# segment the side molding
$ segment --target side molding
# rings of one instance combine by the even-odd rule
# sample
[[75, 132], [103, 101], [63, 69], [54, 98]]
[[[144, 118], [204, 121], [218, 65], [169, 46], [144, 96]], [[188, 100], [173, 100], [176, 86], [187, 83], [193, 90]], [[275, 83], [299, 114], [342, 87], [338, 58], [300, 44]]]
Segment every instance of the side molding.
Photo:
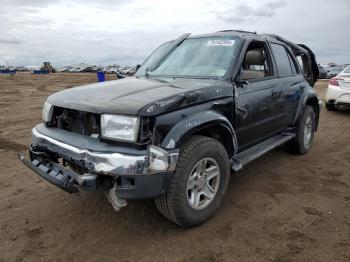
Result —
[[191, 116], [185, 119], [178, 123], [171, 129], [162, 142], [161, 147], [167, 149], [173, 149], [178, 148], [179, 143], [185, 138], [189, 137], [190, 135], [203, 128], [214, 126], [221, 126], [227, 129], [230, 133], [232, 138], [232, 142], [234, 147], [234, 154], [236, 153], [238, 148], [237, 143], [237, 139], [236, 134], [231, 124], [227, 118], [219, 113], [214, 111], [208, 110], [210, 111], [205, 111]]

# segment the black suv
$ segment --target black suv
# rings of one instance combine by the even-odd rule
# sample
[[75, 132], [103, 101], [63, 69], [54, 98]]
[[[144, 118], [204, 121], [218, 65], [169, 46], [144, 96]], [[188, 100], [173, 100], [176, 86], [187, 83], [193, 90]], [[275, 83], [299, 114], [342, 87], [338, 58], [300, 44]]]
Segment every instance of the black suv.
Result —
[[238, 171], [249, 162], [286, 142], [293, 152], [304, 154], [309, 151], [317, 128], [320, 110], [319, 101], [312, 87], [319, 75], [314, 53], [304, 45], [296, 45], [276, 35], [258, 35], [254, 33], [232, 30], [228, 30], [205, 35], [191, 36], [187, 34], [160, 46], [138, 69], [134, 77], [82, 86], [62, 91], [49, 96], [43, 107], [43, 122], [32, 129], [33, 140], [29, 150], [30, 160], [26, 159], [23, 154], [18, 155], [22, 162], [45, 179], [69, 193], [77, 193], [79, 188], [90, 191], [107, 188], [108, 199], [116, 210], [126, 205], [126, 200], [135, 199], [154, 198], [157, 207], [163, 215], [180, 226], [189, 227], [201, 224], [214, 214], [224, 197], [231, 171]]

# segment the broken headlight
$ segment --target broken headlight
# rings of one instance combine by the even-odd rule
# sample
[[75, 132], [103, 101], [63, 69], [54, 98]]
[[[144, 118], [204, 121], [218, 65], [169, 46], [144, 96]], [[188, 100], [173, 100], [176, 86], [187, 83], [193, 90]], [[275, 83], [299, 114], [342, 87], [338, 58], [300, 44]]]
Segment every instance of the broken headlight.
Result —
[[50, 121], [51, 120], [52, 110], [53, 108], [51, 104], [46, 101], [45, 101], [42, 112], [42, 118], [45, 123]]
[[169, 167], [169, 154], [164, 150], [160, 148], [153, 146], [152, 145], [149, 149], [149, 169], [156, 171], [166, 171]]
[[140, 121], [139, 117], [107, 114], [102, 114], [101, 119], [101, 134], [103, 138], [131, 142], [136, 142], [138, 136], [139, 126]]

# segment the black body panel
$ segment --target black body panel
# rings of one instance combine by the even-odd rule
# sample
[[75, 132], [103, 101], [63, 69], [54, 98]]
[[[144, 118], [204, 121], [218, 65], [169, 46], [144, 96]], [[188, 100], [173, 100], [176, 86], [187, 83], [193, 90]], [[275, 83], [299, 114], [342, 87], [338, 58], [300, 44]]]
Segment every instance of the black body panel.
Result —
[[[171, 173], [161, 173], [157, 174], [148, 175], [126, 176], [118, 177], [117, 181], [116, 194], [119, 198], [127, 200], [136, 199], [145, 199], [158, 197], [166, 192], [168, 184], [169, 177], [171, 176]], [[132, 181], [132, 183], [129, 182]]]
[[[183, 141], [192, 134], [199, 134], [211, 136], [219, 139], [232, 154], [245, 150], [267, 139], [284, 130], [294, 126], [307, 103], [312, 103], [315, 109], [317, 121], [319, 113], [318, 99], [315, 92], [301, 72], [293, 54], [302, 53], [310, 58], [309, 64], [312, 69], [315, 59], [314, 55], [306, 46], [294, 44], [280, 37], [271, 35], [258, 35], [254, 33], [234, 31], [225, 31], [211, 34], [190, 37], [189, 38], [233, 35], [241, 40], [238, 47], [237, 55], [225, 76], [217, 79], [181, 78], [159, 78], [143, 76], [125, 78], [120, 80], [98, 83], [65, 90], [52, 95], [48, 98], [48, 102], [57, 107], [73, 109], [99, 115], [105, 113], [141, 116], [141, 123], [146, 117], [147, 125], [140, 133], [137, 143], [124, 143], [97, 138], [93, 140], [98, 143], [102, 142], [104, 146], [111, 145], [127, 150], [135, 148], [142, 151], [150, 144], [169, 149], [178, 148]], [[255, 40], [264, 43], [271, 58], [271, 70], [272, 74], [257, 81], [253, 80], [246, 83], [241, 83], [240, 78], [243, 62], [248, 45]], [[283, 76], [279, 74], [279, 69], [276, 65], [276, 59], [271, 51], [271, 42], [285, 47], [293, 58], [296, 68], [291, 76]]]
[[188, 104], [202, 102], [206, 100], [211, 100], [223, 96], [219, 89], [214, 88], [221, 87], [216, 80], [194, 79], [168, 79], [142, 78], [131, 77], [118, 80], [116, 80], [82, 86], [58, 92], [48, 97], [48, 102], [55, 106], [94, 113], [110, 113], [126, 115], [154, 115], [162, 113], [168, 109], [170, 104], [180, 106], [184, 103]]
[[[23, 163], [42, 177], [60, 188], [70, 193], [77, 193], [77, 185], [88, 190], [96, 189], [95, 179], [84, 185], [81, 175], [90, 174], [116, 184], [116, 195], [122, 199], [133, 199], [154, 198], [166, 193], [169, 179], [176, 167], [176, 161], [172, 169], [161, 169], [159, 173], [146, 174], [143, 169], [150, 159], [150, 146], [156, 146], [161, 151], [181, 153], [181, 144], [193, 135], [208, 136], [222, 143], [227, 151], [232, 169], [237, 171], [245, 164], [295, 137], [295, 127], [306, 105], [313, 106], [317, 131], [320, 108], [316, 92], [312, 87], [318, 75], [317, 65], [314, 54], [307, 46], [294, 44], [278, 36], [264, 35], [240, 31], [223, 31], [217, 33], [193, 37], [204, 37], [234, 35], [239, 41], [237, 52], [223, 77], [211, 78], [148, 77], [148, 69], [154, 68], [164, 57], [159, 56], [154, 63], [142, 69], [144, 74], [119, 80], [92, 84], [65, 90], [49, 96], [47, 102], [52, 105], [51, 120], [46, 123], [36, 126], [34, 131], [46, 137], [38, 146], [34, 143], [30, 149], [31, 161], [20, 158]], [[102, 128], [100, 121], [101, 113], [122, 115], [139, 116], [140, 120], [138, 139], [134, 143], [115, 141], [101, 138]], [[84, 160], [87, 151], [108, 154], [120, 153], [125, 155], [112, 163], [116, 165], [126, 159], [126, 155], [142, 158], [142, 163], [138, 160], [135, 165], [127, 163], [125, 169], [138, 171], [131, 173], [120, 173], [117, 168], [103, 172], [94, 172], [93, 163], [102, 161], [92, 154], [94, 159]], [[309, 75], [303, 74], [295, 56], [301, 54], [308, 58], [306, 65]], [[164, 56], [189, 36], [185, 35], [171, 43]], [[252, 63], [246, 63], [249, 50], [253, 56]], [[282, 74], [286, 66], [290, 66], [290, 74]], [[243, 78], [244, 73], [253, 74], [257, 77]], [[257, 59], [256, 54], [260, 48], [261, 58]], [[67, 151], [67, 145], [76, 149]], [[68, 164], [74, 171], [64, 168]], [[281, 56], [277, 48], [284, 50]], [[50, 143], [50, 138], [58, 142]], [[170, 160], [170, 155], [165, 155]]]
[[260, 81], [248, 84], [243, 86], [237, 90], [238, 94], [237, 98], [236, 119], [238, 143], [240, 148], [247, 145], [258, 142], [287, 127], [286, 118], [286, 112], [284, 109], [284, 100], [283, 87], [284, 83], [279, 80], [281, 79], [269, 79], [271, 80]]

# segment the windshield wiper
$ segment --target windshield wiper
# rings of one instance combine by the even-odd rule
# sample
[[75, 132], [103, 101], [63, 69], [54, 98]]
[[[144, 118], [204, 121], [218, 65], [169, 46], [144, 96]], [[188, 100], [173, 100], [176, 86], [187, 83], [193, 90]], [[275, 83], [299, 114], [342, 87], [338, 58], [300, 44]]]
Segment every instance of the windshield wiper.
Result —
[[176, 79], [176, 78], [193, 79], [207, 79], [212, 80], [220, 78], [217, 76], [206, 76], [188, 75], [158, 75], [160, 74], [155, 75], [147, 73], [147, 74], [149, 77], [160, 78], [171, 78]]

